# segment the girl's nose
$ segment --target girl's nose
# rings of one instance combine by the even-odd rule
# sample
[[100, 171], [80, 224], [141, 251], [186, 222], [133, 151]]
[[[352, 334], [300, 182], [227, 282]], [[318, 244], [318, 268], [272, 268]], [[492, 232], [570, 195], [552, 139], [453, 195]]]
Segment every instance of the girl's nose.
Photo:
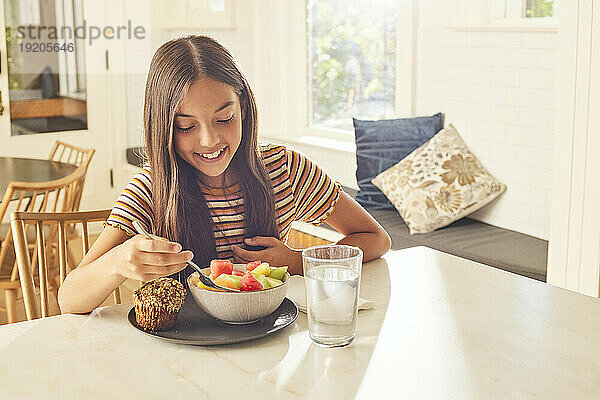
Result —
[[209, 148], [212, 147], [216, 146], [219, 142], [220, 140], [217, 134], [216, 134], [210, 129], [202, 128], [204, 129], [199, 129], [199, 134], [198, 138], [199, 144], [200, 146]]

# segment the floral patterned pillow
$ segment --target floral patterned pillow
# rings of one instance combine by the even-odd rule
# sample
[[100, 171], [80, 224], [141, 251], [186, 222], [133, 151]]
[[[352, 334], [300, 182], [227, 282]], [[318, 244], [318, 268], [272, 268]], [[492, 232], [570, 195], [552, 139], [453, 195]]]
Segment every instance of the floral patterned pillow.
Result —
[[439, 132], [431, 139], [395, 165], [376, 176], [372, 181], [387, 197], [398, 211], [408, 226], [411, 234], [431, 232], [447, 225], [483, 207], [505, 191], [507, 187], [487, 172], [467, 147], [455, 128], [451, 125]]

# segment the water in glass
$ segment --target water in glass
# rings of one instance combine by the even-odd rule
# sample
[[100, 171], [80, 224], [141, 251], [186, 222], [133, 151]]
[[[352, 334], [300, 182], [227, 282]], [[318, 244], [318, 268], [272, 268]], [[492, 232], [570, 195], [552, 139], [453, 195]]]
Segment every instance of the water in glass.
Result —
[[326, 264], [313, 267], [306, 274], [307, 315], [311, 339], [317, 344], [329, 347], [345, 346], [351, 342], [356, 334], [357, 307], [359, 287], [359, 274], [350, 268], [333, 264]]

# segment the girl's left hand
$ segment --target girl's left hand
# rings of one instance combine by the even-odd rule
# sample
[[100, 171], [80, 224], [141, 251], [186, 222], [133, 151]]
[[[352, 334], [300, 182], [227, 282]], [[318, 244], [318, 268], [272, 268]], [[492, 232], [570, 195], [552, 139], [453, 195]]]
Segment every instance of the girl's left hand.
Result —
[[273, 237], [267, 237], [258, 236], [251, 238], [246, 238], [245, 243], [252, 246], [261, 246], [266, 248], [264, 250], [254, 251], [246, 250], [236, 245], [230, 245], [234, 255], [234, 261], [238, 263], [246, 263], [258, 260], [266, 262], [275, 267], [282, 266], [288, 266], [288, 271], [291, 275], [298, 274], [302, 274], [302, 255], [301, 251], [291, 249], [285, 244], [279, 240]]

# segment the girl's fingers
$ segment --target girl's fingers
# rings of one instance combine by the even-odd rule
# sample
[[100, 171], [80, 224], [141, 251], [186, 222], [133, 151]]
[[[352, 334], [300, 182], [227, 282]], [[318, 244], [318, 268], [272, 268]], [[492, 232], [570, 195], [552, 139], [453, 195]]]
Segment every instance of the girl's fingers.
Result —
[[234, 255], [234, 261], [237, 263], [242, 263], [246, 264], [251, 261], [249, 261], [244, 259], [236, 255]]
[[250, 262], [240, 255], [235, 252], [237, 251], [232, 248], [235, 246], [231, 246], [231, 250], [233, 250], [233, 261], [235, 261], [237, 263], [242, 263], [246, 264]]
[[250, 260], [248, 260], [239, 255], [234, 252], [234, 261], [237, 263], [245, 263], [243, 264], [250, 262]]
[[193, 253], [190, 251], [185, 251], [178, 253], [170, 253], [148, 252], [143, 251], [135, 254], [135, 262], [140, 264], [144, 264], [156, 266], [165, 266], [186, 263], [193, 259]]
[[166, 239], [149, 239], [144, 236], [138, 235], [141, 238], [137, 240], [136, 245], [139, 250], [147, 252], [173, 253], [177, 253], [181, 251], [182, 247], [179, 243], [167, 241]]
[[138, 265], [134, 273], [142, 277], [151, 277], [158, 278], [158, 277], [171, 275], [184, 269], [187, 265], [187, 262], [182, 264], [178, 264], [161, 266], [149, 265]]
[[169, 240], [163, 237], [158, 236], [151, 234], [150, 235], [153, 239], [158, 240], [165, 242], [169, 242]]
[[261, 260], [264, 258], [266, 250], [252, 251], [246, 250], [236, 245], [230, 245], [235, 257], [236, 256], [245, 260], [249, 260], [248, 262], [257, 260]]
[[280, 244], [281, 242], [277, 239], [273, 237], [272, 237], [254, 236], [256, 237], [248, 238], [244, 239], [244, 242], [249, 245], [256, 246], [270, 247], [274, 247]]

